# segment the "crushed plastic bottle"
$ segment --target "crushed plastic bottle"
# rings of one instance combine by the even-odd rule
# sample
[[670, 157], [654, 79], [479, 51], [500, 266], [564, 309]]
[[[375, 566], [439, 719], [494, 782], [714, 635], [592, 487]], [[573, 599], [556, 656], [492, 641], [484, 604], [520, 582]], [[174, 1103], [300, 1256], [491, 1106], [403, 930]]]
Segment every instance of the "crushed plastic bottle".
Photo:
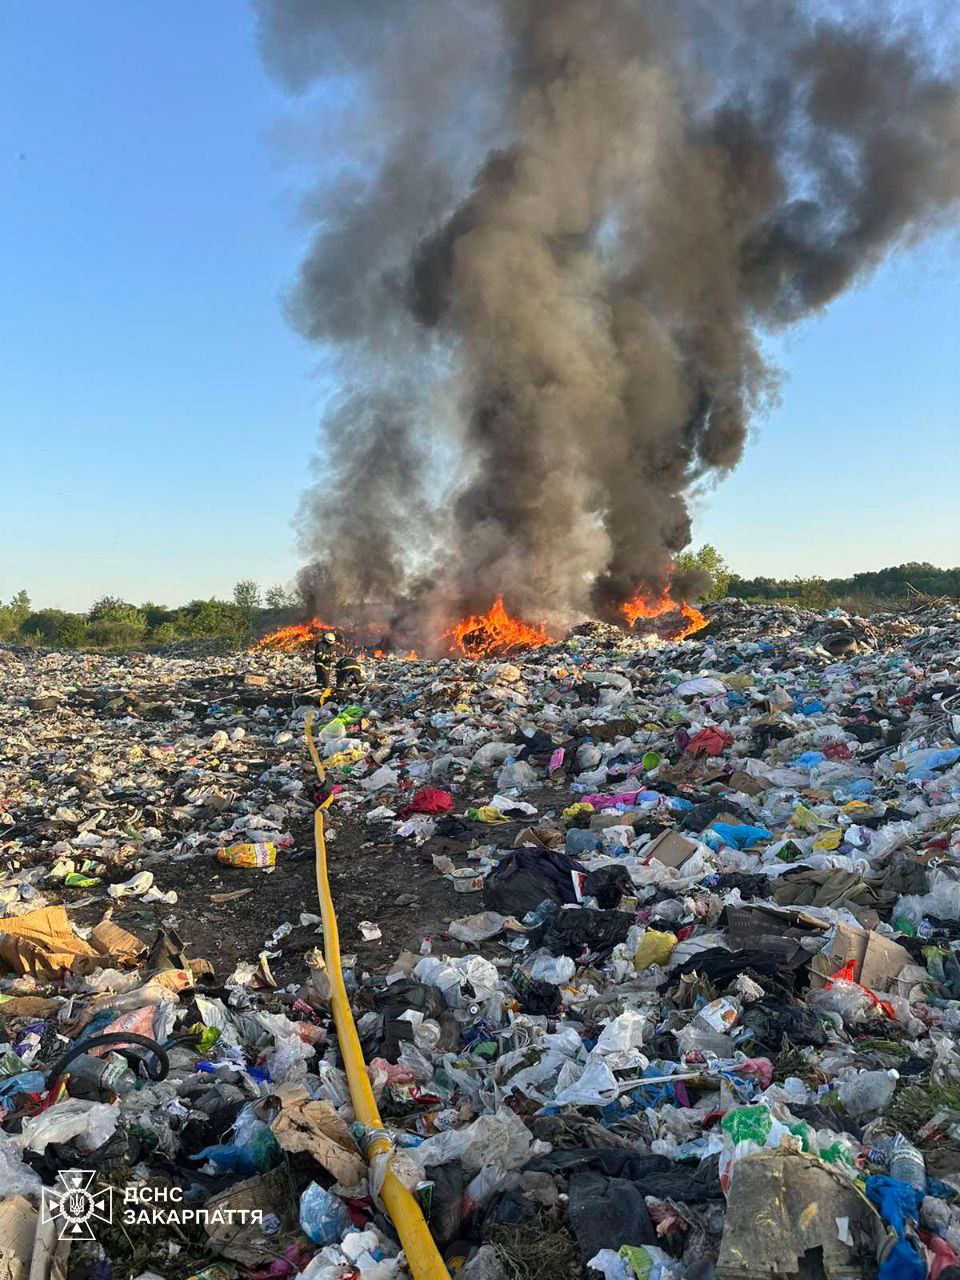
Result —
[[884, 1071], [862, 1071], [852, 1078], [841, 1083], [838, 1090], [839, 1100], [848, 1114], [856, 1116], [884, 1110], [892, 1100], [896, 1090], [899, 1073], [892, 1069]]

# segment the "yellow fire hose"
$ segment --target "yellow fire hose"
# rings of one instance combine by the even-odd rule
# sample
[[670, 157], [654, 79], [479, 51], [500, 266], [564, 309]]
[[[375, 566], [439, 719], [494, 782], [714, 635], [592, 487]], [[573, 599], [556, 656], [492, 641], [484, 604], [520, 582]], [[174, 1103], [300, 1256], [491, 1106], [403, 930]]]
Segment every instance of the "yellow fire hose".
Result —
[[[370, 1161], [391, 1151], [391, 1142], [385, 1133], [371, 1086], [343, 980], [337, 922], [328, 880], [324, 825], [324, 811], [332, 801], [332, 794], [317, 808], [315, 817], [316, 881], [323, 928], [325, 961], [331, 990], [330, 1002], [355, 1116], [368, 1133], [367, 1156]], [[400, 1238], [414, 1280], [449, 1280], [449, 1274], [430, 1234], [417, 1200], [388, 1167], [381, 1191], [381, 1197]], [[321, 785], [325, 782], [325, 772], [313, 738], [313, 709], [307, 713], [305, 730], [308, 748]]]

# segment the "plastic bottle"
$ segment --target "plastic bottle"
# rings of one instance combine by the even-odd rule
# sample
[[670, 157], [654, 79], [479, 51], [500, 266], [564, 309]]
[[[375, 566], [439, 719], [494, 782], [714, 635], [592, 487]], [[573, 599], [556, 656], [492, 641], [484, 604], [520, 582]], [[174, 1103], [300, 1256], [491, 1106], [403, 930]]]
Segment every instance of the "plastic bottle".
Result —
[[441, 1026], [435, 1019], [426, 1018], [416, 1028], [413, 1036], [414, 1042], [419, 1049], [430, 1052], [436, 1051], [441, 1037]]
[[849, 1115], [857, 1116], [870, 1112], [885, 1110], [893, 1098], [899, 1075], [894, 1069], [884, 1071], [862, 1071], [856, 1076], [841, 1083], [838, 1092], [839, 1100]]
[[908, 1184], [923, 1194], [926, 1194], [927, 1180], [924, 1156], [901, 1133], [897, 1133], [891, 1144], [889, 1170], [890, 1177]]
[[79, 1055], [68, 1064], [67, 1070], [72, 1080], [104, 1092], [110, 1092], [120, 1095], [130, 1092], [136, 1086], [136, 1076], [123, 1060], [116, 1056], [98, 1057], [85, 1053]]

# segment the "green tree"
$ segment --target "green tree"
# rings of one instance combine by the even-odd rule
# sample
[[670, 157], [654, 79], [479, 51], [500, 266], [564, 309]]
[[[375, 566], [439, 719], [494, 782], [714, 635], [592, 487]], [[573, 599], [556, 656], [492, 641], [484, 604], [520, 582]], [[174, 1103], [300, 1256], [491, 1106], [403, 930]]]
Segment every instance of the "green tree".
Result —
[[829, 604], [830, 594], [824, 578], [815, 576], [807, 578], [798, 576], [793, 579], [791, 595], [802, 608], [817, 610], [825, 608]]
[[20, 589], [12, 597], [8, 607], [12, 616], [18, 623], [28, 616], [31, 610], [31, 599], [26, 590]]
[[166, 621], [150, 631], [150, 641], [152, 645], [163, 646], [174, 644], [183, 637], [176, 623], [172, 621]]
[[142, 643], [145, 633], [144, 626], [118, 619], [104, 618], [87, 624], [86, 637], [89, 644], [98, 647], [112, 649], [124, 649], [136, 646]]
[[246, 636], [250, 622], [250, 615], [249, 611], [232, 603], [214, 599], [193, 601], [182, 611], [185, 629], [191, 636], [223, 637], [235, 640], [239, 640]]
[[139, 612], [143, 614], [147, 629], [153, 631], [171, 619], [173, 611], [161, 605], [148, 601], [139, 605]]
[[93, 603], [86, 617], [90, 623], [106, 622], [121, 623], [142, 633], [146, 628], [147, 623], [145, 615], [133, 604], [116, 597], [105, 596]]
[[264, 596], [266, 606], [273, 609], [281, 609], [287, 607], [290, 602], [288, 595], [284, 587], [277, 585], [267, 589]]
[[247, 579], [237, 582], [233, 590], [233, 602], [241, 608], [251, 611], [259, 609], [261, 601], [260, 589], [256, 581]]
[[731, 571], [725, 560], [712, 544], [705, 544], [696, 551], [684, 551], [675, 558], [675, 569], [688, 572], [698, 570], [706, 573], [710, 576], [712, 584], [710, 589], [703, 598], [709, 600], [721, 599], [726, 595], [731, 576]]
[[64, 611], [55, 609], [45, 609], [29, 613], [19, 625], [19, 633], [23, 638], [47, 645], [55, 645], [58, 640], [59, 629], [63, 619], [67, 616]]
[[57, 643], [66, 648], [79, 648], [85, 643], [87, 628], [86, 619], [81, 615], [68, 613], [61, 619], [57, 632]]

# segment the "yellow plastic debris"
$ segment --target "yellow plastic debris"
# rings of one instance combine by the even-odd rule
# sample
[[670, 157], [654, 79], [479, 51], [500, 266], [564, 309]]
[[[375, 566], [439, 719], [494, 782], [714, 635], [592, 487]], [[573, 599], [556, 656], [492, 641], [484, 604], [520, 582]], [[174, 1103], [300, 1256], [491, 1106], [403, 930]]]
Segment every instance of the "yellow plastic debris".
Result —
[[594, 807], [591, 803], [578, 802], [569, 806], [563, 810], [562, 816], [567, 819], [571, 819], [583, 814], [590, 814], [594, 812]]
[[838, 828], [834, 828], [823, 832], [814, 840], [813, 847], [813, 851], [826, 851], [835, 850], [841, 842], [842, 838], [842, 830]]
[[791, 825], [797, 829], [812, 833], [818, 830], [822, 824], [814, 811], [801, 803], [798, 803], [791, 817]]
[[635, 953], [634, 964], [637, 971], [642, 971], [654, 965], [663, 965], [669, 958], [678, 942], [677, 938], [673, 933], [647, 929], [640, 940]]

